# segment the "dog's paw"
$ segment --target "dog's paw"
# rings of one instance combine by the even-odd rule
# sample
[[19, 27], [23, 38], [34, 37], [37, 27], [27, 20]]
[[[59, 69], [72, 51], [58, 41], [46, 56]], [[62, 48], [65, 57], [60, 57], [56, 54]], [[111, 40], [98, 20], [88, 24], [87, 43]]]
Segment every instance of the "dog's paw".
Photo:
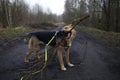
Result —
[[73, 67], [74, 65], [75, 64], [68, 63], [69, 68], [70, 67]]
[[64, 67], [60, 69], [63, 71], [65, 71], [68, 70]]

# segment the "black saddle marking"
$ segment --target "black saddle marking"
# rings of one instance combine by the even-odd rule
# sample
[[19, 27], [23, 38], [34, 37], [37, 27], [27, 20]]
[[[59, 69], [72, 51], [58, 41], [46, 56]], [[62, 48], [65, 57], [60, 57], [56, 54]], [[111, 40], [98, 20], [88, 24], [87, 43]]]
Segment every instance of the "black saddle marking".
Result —
[[[29, 33], [30, 36], [34, 36], [38, 38], [38, 39], [46, 44], [50, 41], [53, 36], [55, 35], [56, 31], [37, 31], [39, 32], [35, 32]], [[56, 44], [56, 38], [59, 38], [57, 37], [64, 39], [66, 37], [69, 32], [67, 31], [58, 31], [57, 35], [55, 37], [49, 45], [51, 46], [55, 46]]]
[[[53, 36], [55, 35], [56, 31], [37, 31], [39, 32], [35, 32], [29, 33], [30, 36], [34, 36], [38, 38], [38, 39], [46, 44], [50, 41]], [[55, 37], [52, 42], [50, 44], [51, 46], [55, 46], [56, 44]]]

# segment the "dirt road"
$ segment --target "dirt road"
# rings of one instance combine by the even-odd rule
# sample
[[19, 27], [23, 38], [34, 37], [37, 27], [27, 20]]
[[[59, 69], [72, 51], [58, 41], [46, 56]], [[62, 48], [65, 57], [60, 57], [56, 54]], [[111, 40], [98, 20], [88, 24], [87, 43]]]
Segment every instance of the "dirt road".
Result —
[[[114, 51], [101, 45], [98, 41], [89, 35], [85, 33], [79, 31], [75, 40], [73, 43], [73, 46], [71, 47], [70, 54], [71, 62], [76, 65], [75, 66], [71, 68], [67, 66], [67, 71], [61, 71], [59, 65], [58, 60], [55, 56], [55, 58], [45, 69], [42, 73], [39, 73], [33, 77], [32, 78], [31, 80], [120, 80], [120, 53], [116, 51]], [[24, 56], [28, 46], [21, 41], [20, 42], [16, 44], [17, 45], [1, 52], [0, 53], [0, 80], [19, 80], [21, 75], [19, 72], [19, 69], [21, 69], [27, 66], [24, 62]]]

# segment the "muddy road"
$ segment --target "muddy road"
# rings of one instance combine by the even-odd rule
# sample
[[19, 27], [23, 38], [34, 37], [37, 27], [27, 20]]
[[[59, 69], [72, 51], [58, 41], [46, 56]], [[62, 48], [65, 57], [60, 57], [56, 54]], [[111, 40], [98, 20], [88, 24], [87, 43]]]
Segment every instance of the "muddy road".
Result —
[[[74, 41], [70, 51], [70, 59], [71, 61], [75, 66], [71, 68], [71, 67], [66, 66], [67, 70], [68, 71], [61, 71], [59, 65], [57, 57], [54, 57], [54, 58], [50, 64], [40, 73], [37, 73], [39, 74], [32, 76], [30, 80], [120, 80], [120, 52], [118, 51], [112, 50], [101, 45], [99, 41], [95, 39], [91, 36], [87, 34], [80, 31], [78, 31], [77, 34], [76, 38]], [[15, 46], [8, 49], [6, 49], [1, 52], [0, 53], [0, 80], [20, 80], [21, 75], [19, 70], [29, 66], [24, 63], [24, 56], [27, 50], [27, 45], [23, 43], [22, 39], [21, 41], [16, 44]]]

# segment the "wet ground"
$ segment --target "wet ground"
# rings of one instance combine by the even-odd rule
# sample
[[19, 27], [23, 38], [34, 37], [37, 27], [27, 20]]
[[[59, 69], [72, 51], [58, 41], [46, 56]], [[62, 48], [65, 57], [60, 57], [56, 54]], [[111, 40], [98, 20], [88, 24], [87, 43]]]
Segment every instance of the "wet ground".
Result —
[[[109, 48], [107, 48], [102, 45], [101, 45], [99, 41], [95, 39], [91, 36], [85, 33], [78, 31], [77, 34], [76, 38], [70, 50], [70, 58], [71, 62], [75, 65], [74, 67], [70, 67], [66, 66], [67, 70], [68, 71], [61, 71], [59, 65], [59, 63], [57, 57], [54, 57], [54, 58], [51, 63], [47, 66], [46, 67], [42, 72], [37, 74], [33, 76], [29, 79], [27, 80], [120, 80], [120, 52], [118, 51], [112, 50]], [[6, 49], [0, 52], [0, 80], [20, 80], [20, 78], [23, 74], [19, 73], [22, 71], [19, 69], [23, 69], [28, 66], [28, 65], [24, 63], [24, 57], [27, 50], [27, 45], [22, 42], [24, 41], [17, 42], [15, 46], [8, 49]]]

